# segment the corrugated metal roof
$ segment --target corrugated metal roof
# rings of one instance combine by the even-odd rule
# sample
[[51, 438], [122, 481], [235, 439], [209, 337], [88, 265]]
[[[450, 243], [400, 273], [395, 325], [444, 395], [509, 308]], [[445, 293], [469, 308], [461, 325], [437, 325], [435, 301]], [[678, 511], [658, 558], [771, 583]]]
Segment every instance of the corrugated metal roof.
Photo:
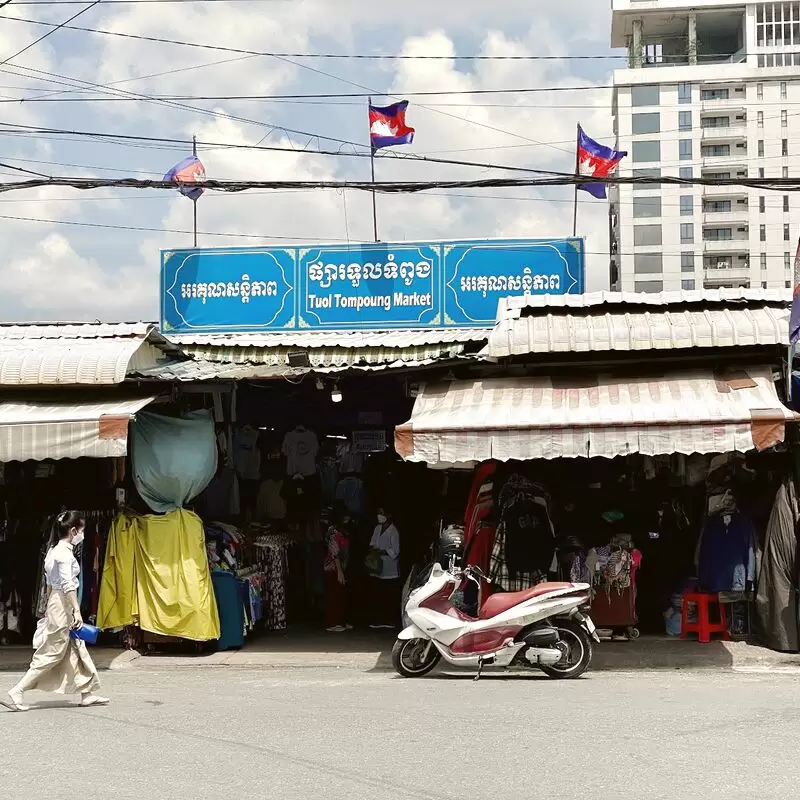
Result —
[[152, 332], [157, 332], [157, 327], [154, 323], [146, 322], [124, 323], [101, 323], [62, 323], [0, 324], [0, 339], [89, 339], [131, 337], [143, 337]]
[[586, 376], [564, 384], [547, 377], [458, 381], [425, 385], [416, 400], [410, 421], [396, 429], [396, 451], [407, 460], [429, 463], [468, 463], [494, 459], [500, 460], [575, 457], [613, 457], [637, 452], [653, 455], [677, 452], [686, 454], [742, 451], [773, 446], [784, 439], [786, 421], [800, 418], [780, 403], [768, 365], [722, 376], [707, 370], [682, 371], [634, 379], [615, 376]]
[[306, 349], [294, 347], [231, 347], [185, 346], [183, 351], [199, 360], [221, 362], [233, 364], [246, 364], [280, 366], [289, 364], [289, 355], [301, 351], [305, 353], [311, 367], [353, 367], [385, 364], [397, 362], [412, 363], [457, 357], [465, 351], [464, 343], [443, 343], [438, 345], [429, 345], [417, 347], [338, 347], [332, 346]]
[[163, 338], [152, 323], [125, 323], [121, 324], [90, 324], [16, 325], [0, 326], [0, 386], [93, 385], [115, 385], [124, 381], [130, 369], [146, 369], [156, 366], [167, 354], [180, 355], [176, 347]]
[[642, 311], [640, 306], [629, 312], [603, 313], [603, 308], [576, 309], [576, 313], [542, 314], [500, 320], [491, 333], [485, 354], [492, 358], [549, 353], [660, 350], [713, 347], [771, 346], [788, 344], [789, 309], [763, 306], [759, 308], [736, 308], [690, 311]]
[[662, 292], [657, 293], [617, 292], [604, 291], [577, 295], [534, 295], [503, 298], [499, 301], [498, 320], [510, 317], [516, 318], [527, 313], [537, 313], [547, 309], [586, 308], [602, 305], [642, 305], [663, 307], [701, 304], [708, 307], [715, 305], [738, 306], [750, 304], [755, 305], [790, 305], [792, 298], [792, 290], [780, 289], [738, 289], [724, 289]]
[[124, 456], [127, 451], [128, 420], [156, 398], [95, 398], [69, 402], [45, 398], [20, 400], [15, 398], [0, 400], [0, 462], [89, 457], [107, 457]]
[[488, 331], [481, 329], [431, 329], [423, 330], [350, 331], [295, 331], [268, 333], [194, 334], [180, 334], [170, 335], [170, 341], [183, 346], [207, 346], [231, 348], [268, 348], [285, 347], [294, 349], [347, 348], [369, 348], [373, 347], [394, 348], [421, 347], [427, 345], [456, 342], [486, 341]]

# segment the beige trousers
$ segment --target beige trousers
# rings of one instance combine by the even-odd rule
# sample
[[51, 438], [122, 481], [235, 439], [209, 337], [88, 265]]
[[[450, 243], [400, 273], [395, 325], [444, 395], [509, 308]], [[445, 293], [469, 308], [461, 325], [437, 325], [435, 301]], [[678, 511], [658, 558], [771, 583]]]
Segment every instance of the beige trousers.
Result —
[[28, 671], [15, 688], [19, 691], [37, 690], [65, 694], [81, 694], [96, 691], [100, 684], [95, 666], [83, 641], [75, 640], [69, 636], [70, 624], [72, 617], [70, 606], [64, 594], [53, 590], [49, 598], [45, 616], [46, 623], [44, 643], [35, 651]]

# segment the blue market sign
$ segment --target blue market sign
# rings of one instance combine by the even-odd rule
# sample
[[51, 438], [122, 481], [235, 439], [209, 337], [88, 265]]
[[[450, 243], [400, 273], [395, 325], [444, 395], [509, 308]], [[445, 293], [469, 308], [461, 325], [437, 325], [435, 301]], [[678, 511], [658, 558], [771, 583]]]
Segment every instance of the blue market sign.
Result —
[[458, 327], [490, 327], [494, 324], [499, 298], [518, 295], [583, 293], [584, 289], [584, 242], [580, 238], [549, 240], [487, 240], [386, 244], [332, 245], [273, 248], [200, 249], [161, 251], [161, 322], [164, 332], [217, 332], [295, 330], [301, 329], [332, 330]]

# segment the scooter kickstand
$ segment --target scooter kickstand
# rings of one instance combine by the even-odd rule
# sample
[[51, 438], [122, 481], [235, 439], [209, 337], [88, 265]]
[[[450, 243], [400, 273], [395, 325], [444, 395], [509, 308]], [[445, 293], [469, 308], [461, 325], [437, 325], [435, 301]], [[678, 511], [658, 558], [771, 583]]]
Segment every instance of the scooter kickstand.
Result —
[[478, 664], [478, 670], [476, 675], [474, 678], [475, 683], [480, 680], [484, 663], [483, 657], [479, 657]]

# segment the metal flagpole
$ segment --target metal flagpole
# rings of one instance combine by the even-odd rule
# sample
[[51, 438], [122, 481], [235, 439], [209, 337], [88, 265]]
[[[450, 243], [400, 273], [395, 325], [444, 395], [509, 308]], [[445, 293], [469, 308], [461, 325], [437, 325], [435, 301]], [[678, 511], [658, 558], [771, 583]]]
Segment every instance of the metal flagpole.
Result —
[[[193, 245], [196, 249], [198, 245], [197, 236], [197, 201], [196, 197], [193, 201]], [[193, 135], [193, 156], [197, 157], [197, 153], [196, 136]]]
[[[577, 225], [578, 203], [578, 186], [576, 182], [574, 189], [574, 197], [573, 220], [573, 237], [577, 237]], [[579, 155], [580, 129], [580, 122], [577, 126], [576, 147], [576, 154], [575, 175], [578, 176], [580, 168]]]
[[[378, 234], [377, 219], [376, 196], [376, 192], [374, 187], [375, 181], [375, 166], [374, 162], [375, 154], [375, 148], [372, 147], [371, 132], [370, 133], [370, 155], [371, 177], [371, 181], [373, 185], [372, 192], [372, 203], [373, 223], [374, 241], [379, 242]], [[371, 105], [371, 96], [368, 99], [368, 115]]]

